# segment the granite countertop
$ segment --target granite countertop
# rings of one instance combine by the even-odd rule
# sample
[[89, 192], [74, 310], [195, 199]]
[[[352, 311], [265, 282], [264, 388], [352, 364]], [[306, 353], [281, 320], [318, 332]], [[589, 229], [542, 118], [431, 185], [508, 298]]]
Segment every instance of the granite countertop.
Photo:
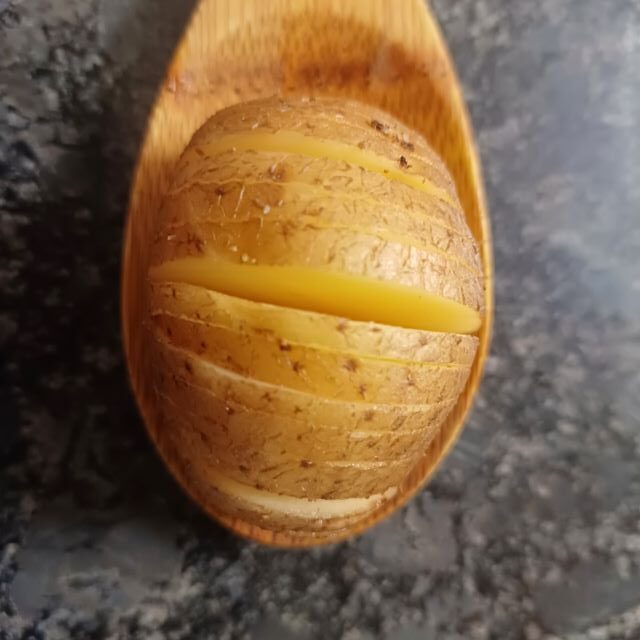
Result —
[[463, 79], [483, 158], [495, 240], [497, 307], [495, 337], [481, 393], [461, 440], [427, 490], [391, 519], [352, 542], [310, 551], [275, 551], [236, 539], [205, 518], [174, 485], [148, 443], [128, 389], [119, 338], [119, 258], [124, 206], [133, 162], [155, 86], [190, 7], [183, 0], [0, 0], [0, 639], [267, 639], [310, 638], [429, 640], [640, 639], [640, 4], [635, 0], [539, 0], [438, 0], [434, 3]]

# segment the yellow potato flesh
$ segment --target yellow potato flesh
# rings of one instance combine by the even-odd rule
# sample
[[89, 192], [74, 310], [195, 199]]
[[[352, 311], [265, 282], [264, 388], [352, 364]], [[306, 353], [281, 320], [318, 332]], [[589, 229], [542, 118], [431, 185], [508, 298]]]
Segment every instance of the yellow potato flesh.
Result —
[[480, 325], [480, 316], [474, 309], [425, 291], [388, 282], [302, 267], [236, 264], [212, 258], [183, 258], [152, 267], [149, 274], [152, 281], [191, 284], [250, 300], [322, 313], [356, 320], [417, 329], [467, 334], [477, 331]]

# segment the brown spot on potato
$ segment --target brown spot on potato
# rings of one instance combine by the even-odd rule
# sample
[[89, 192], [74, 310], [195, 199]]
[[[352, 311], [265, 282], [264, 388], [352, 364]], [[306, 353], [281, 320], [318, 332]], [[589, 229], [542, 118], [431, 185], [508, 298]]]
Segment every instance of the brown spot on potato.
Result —
[[291, 366], [292, 366], [293, 371], [298, 374], [302, 372], [304, 368], [302, 364], [298, 361], [293, 361]]
[[366, 394], [367, 388], [366, 384], [363, 383], [359, 385], [358, 390], [359, 395], [363, 398], [365, 398]]
[[369, 125], [377, 131], [384, 133], [386, 133], [388, 127], [382, 123], [375, 119], [372, 119]]
[[205, 341], [201, 341], [200, 345], [203, 350], [205, 350], [207, 347], [207, 343]]
[[347, 359], [343, 366], [346, 370], [351, 372], [355, 372], [358, 370], [359, 366], [358, 362], [353, 358], [348, 358], [350, 359]]
[[193, 246], [197, 252], [202, 253], [204, 252], [205, 242], [200, 237], [193, 233], [189, 232], [186, 240], [188, 245]]
[[268, 403], [271, 403], [273, 399], [271, 393], [269, 392], [265, 392], [261, 397], [261, 399]]
[[281, 163], [277, 163], [270, 166], [268, 170], [268, 174], [271, 179], [278, 182], [283, 182], [286, 178], [286, 169]]
[[399, 164], [401, 168], [405, 169], [409, 167], [410, 166], [405, 156], [403, 154], [399, 159]]
[[365, 421], [370, 422], [372, 421], [375, 415], [374, 411], [372, 410], [367, 410], [364, 414], [363, 418], [364, 418]]
[[336, 326], [336, 330], [340, 332], [341, 333], [345, 333], [348, 325], [346, 321], [345, 322], [344, 320], [339, 322]]
[[240, 464], [238, 468], [243, 473], [247, 473], [249, 470], [247, 466]]
[[292, 351], [291, 350], [291, 345], [284, 340], [280, 340], [279, 343], [279, 349], [284, 352]]
[[227, 405], [225, 407], [225, 411], [228, 416], [232, 416], [235, 414], [235, 410], [231, 406]]
[[303, 413], [303, 409], [297, 405], [295, 405], [294, 410], [294, 414], [299, 415], [297, 414]]
[[300, 461], [300, 466], [303, 468], [309, 468], [313, 466], [313, 462], [309, 460], [304, 459]]
[[280, 224], [280, 230], [283, 240], [287, 241], [290, 238], [291, 234], [295, 232], [295, 225], [290, 222], [286, 221]]
[[184, 362], [184, 367], [186, 371], [190, 374], [193, 374], [193, 368], [190, 362], [186, 360]]

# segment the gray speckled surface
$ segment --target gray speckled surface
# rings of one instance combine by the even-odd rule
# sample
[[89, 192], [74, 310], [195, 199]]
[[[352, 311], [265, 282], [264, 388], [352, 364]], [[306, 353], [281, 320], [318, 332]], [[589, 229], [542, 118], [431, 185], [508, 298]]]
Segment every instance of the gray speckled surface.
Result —
[[483, 156], [495, 238], [497, 310], [494, 346], [482, 391], [462, 439], [432, 484], [401, 513], [355, 541], [324, 549], [282, 553], [243, 542], [218, 529], [191, 505], [168, 477], [147, 442], [128, 391], [119, 343], [118, 286], [120, 239], [129, 174], [156, 81], [189, 8], [182, 0], [0, 0], [0, 565], [0, 639], [202, 638], [479, 639], [640, 639], [640, 4], [635, 0], [544, 0], [529, 3], [504, 0], [439, 0], [435, 3], [466, 89]]

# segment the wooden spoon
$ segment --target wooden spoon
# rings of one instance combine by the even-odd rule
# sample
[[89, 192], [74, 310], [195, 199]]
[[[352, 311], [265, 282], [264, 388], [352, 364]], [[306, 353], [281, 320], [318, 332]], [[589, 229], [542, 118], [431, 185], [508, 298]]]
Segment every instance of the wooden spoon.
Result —
[[[457, 438], [477, 390], [488, 349], [493, 315], [493, 275], [490, 230], [478, 156], [462, 92], [440, 30], [423, 0], [234, 0], [201, 0], [179, 45], [154, 105], [135, 173], [124, 240], [122, 280], [122, 315], [125, 350], [133, 389], [149, 433], [169, 468], [188, 493], [214, 518], [240, 535], [277, 546], [306, 546], [340, 540], [364, 531], [410, 499], [432, 474]], [[220, 108], [254, 98], [293, 93], [317, 94], [349, 97], [381, 107], [422, 134], [445, 162], [455, 182], [470, 228], [480, 244], [485, 278], [485, 315], [480, 335], [480, 347], [467, 386], [453, 412], [395, 496], [348, 528], [312, 534], [298, 531], [274, 532], [223, 514], [203, 495], [197, 495], [184, 469], [180, 467], [156, 427], [157, 419], [142, 328], [146, 300], [145, 284], [153, 222], [175, 161], [197, 128]]]

